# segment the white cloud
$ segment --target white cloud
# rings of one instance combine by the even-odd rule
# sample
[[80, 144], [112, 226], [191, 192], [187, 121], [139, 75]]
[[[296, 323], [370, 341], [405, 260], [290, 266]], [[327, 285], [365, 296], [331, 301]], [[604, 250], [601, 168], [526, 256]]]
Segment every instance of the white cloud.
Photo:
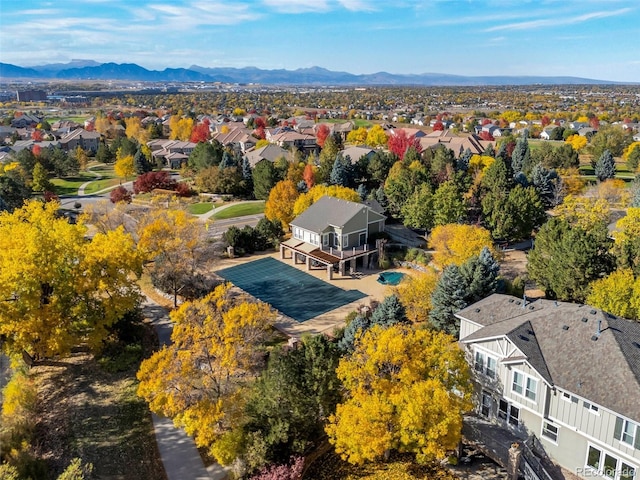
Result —
[[150, 4], [143, 8], [137, 8], [133, 10], [138, 18], [149, 21], [153, 19], [164, 26], [179, 30], [189, 29], [199, 25], [233, 25], [249, 21], [257, 20], [261, 16], [259, 12], [251, 8], [246, 4], [238, 4], [228, 5], [218, 1], [212, 1], [199, 0], [189, 2], [183, 6], [178, 6], [170, 4]]
[[589, 20], [609, 17], [622, 15], [632, 10], [631, 8], [624, 8], [612, 11], [604, 11], [594, 12], [572, 17], [555, 15], [551, 18], [512, 23], [488, 28], [483, 31], [487, 32], [521, 30], [577, 24], [585, 22]]
[[330, 10], [330, 7], [327, 0], [263, 0], [264, 5], [280, 13], [288, 13], [293, 14], [315, 12], [326, 12]]

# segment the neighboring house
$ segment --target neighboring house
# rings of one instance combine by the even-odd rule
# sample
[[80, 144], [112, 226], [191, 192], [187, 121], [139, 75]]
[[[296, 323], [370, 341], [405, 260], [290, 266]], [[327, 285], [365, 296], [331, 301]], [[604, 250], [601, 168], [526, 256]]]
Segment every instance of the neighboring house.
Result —
[[212, 137], [225, 147], [230, 147], [232, 148], [239, 147], [243, 153], [254, 147], [257, 143], [258, 139], [252, 136], [252, 130], [248, 129], [242, 123], [242, 127], [235, 127], [227, 131], [227, 133], [217, 133]]
[[82, 128], [75, 129], [60, 139], [60, 147], [67, 152], [75, 150], [78, 146], [88, 152], [96, 153], [98, 149], [100, 138], [100, 134], [96, 132], [86, 130]]
[[345, 273], [346, 261], [350, 262], [350, 269], [355, 270], [358, 258], [367, 258], [378, 251], [369, 248], [370, 236], [384, 231], [386, 217], [365, 204], [343, 200], [324, 195], [290, 223], [292, 238], [281, 244], [281, 258], [285, 259], [285, 251], [290, 250], [294, 263], [301, 257], [310, 269], [313, 262], [326, 269], [331, 280], [333, 268], [337, 266], [341, 274]]
[[247, 158], [251, 167], [254, 168], [261, 161], [266, 160], [273, 163], [279, 158], [283, 157], [289, 161], [291, 161], [292, 153], [274, 144], [270, 144], [260, 148], [248, 151], [245, 155]]
[[187, 162], [189, 156], [195, 148], [196, 143], [176, 140], [159, 139], [155, 139], [147, 142], [147, 146], [150, 148], [152, 156], [156, 162], [159, 160], [163, 162], [167, 167], [174, 169], [179, 169]]
[[441, 145], [450, 149], [454, 152], [455, 157], [458, 158], [466, 149], [470, 150], [472, 154], [482, 155], [486, 147], [494, 142], [481, 140], [477, 135], [467, 135], [457, 136], [450, 130], [444, 130], [442, 131], [434, 131], [419, 139], [420, 145], [423, 151], [429, 148], [436, 149]]
[[25, 149], [32, 150], [36, 146], [42, 149], [46, 148], [51, 149], [57, 148], [61, 148], [61, 142], [56, 140], [50, 141], [42, 141], [38, 142], [32, 139], [27, 140], [21, 140], [17, 141], [10, 147], [13, 152], [17, 153]]
[[577, 130], [579, 135], [587, 138], [590, 139], [598, 132], [598, 130], [590, 127], [583, 127]]
[[16, 128], [21, 128], [34, 127], [38, 124], [42, 122], [42, 118], [28, 113], [23, 113], [22, 115], [11, 120], [10, 126]]
[[308, 153], [317, 149], [316, 137], [313, 135], [303, 134], [293, 131], [284, 131], [282, 132], [266, 136], [270, 142], [280, 146], [280, 147], [289, 149], [296, 148], [304, 153]]
[[350, 157], [352, 165], [356, 163], [363, 157], [367, 157], [370, 161], [376, 153], [376, 150], [366, 147], [357, 146], [353, 146], [345, 149], [340, 152], [344, 158]]
[[546, 472], [526, 478], [600, 478], [615, 480], [640, 479], [640, 323], [620, 318], [589, 306], [539, 299], [531, 302], [506, 295], [494, 294], [458, 312], [456, 316], [460, 321], [460, 342], [466, 352], [474, 373], [476, 417], [467, 417], [465, 432], [483, 444], [489, 444], [499, 437], [510, 443], [524, 444], [522, 470], [535, 470], [534, 465], [542, 466]]

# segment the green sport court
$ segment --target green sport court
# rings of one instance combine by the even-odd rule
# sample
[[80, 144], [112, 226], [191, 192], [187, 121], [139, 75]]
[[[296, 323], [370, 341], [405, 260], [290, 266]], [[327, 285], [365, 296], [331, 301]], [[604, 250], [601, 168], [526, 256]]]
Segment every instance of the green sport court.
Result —
[[282, 313], [292, 318], [298, 322], [303, 322], [322, 314], [365, 297], [365, 294], [357, 290], [344, 290], [316, 278], [309, 274], [273, 258], [269, 257], [215, 272], [220, 276], [260, 300], [269, 304]]

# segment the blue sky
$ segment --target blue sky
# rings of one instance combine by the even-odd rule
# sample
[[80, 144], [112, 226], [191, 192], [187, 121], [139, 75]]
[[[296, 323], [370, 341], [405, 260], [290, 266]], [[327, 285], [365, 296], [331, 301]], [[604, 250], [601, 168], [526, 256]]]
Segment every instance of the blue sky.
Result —
[[135, 63], [150, 69], [188, 67], [195, 64], [207, 67], [256, 67], [266, 69], [292, 69], [315, 66], [358, 74], [385, 71], [391, 73], [444, 73], [466, 75], [565, 75], [617, 81], [640, 82], [640, 0], [251, 0], [0, 0], [0, 61], [25, 66], [69, 61], [73, 59], [92, 59], [100, 62]]

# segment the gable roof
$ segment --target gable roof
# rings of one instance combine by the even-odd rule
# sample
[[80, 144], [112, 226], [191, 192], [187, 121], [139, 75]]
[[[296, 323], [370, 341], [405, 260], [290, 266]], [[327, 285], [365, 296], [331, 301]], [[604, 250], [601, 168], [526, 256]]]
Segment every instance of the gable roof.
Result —
[[279, 158], [283, 157], [289, 160], [291, 156], [290, 152], [275, 144], [269, 144], [257, 149], [247, 151], [246, 156], [251, 167], [255, 167], [256, 164], [263, 160], [267, 160], [274, 163]]
[[328, 196], [323, 196], [292, 221], [290, 225], [314, 232], [320, 232], [325, 230], [329, 226], [341, 228], [364, 209], [369, 211], [370, 221], [384, 220], [386, 217], [374, 211], [369, 207], [361, 203], [353, 202]]
[[461, 340], [465, 344], [499, 336], [507, 337], [526, 356], [529, 363], [551, 386], [556, 386], [590, 400], [636, 421], [640, 421], [640, 356], [640, 323], [620, 318], [590, 306], [539, 299], [524, 306], [521, 300], [505, 295], [495, 294], [458, 312], [456, 316], [469, 320], [483, 327]]
[[375, 154], [375, 150], [371, 148], [367, 147], [357, 146], [352, 146], [347, 148], [346, 148], [340, 152], [345, 159], [348, 155], [349, 156], [353, 164], [357, 163], [360, 158], [364, 156], [367, 156], [373, 153]]

